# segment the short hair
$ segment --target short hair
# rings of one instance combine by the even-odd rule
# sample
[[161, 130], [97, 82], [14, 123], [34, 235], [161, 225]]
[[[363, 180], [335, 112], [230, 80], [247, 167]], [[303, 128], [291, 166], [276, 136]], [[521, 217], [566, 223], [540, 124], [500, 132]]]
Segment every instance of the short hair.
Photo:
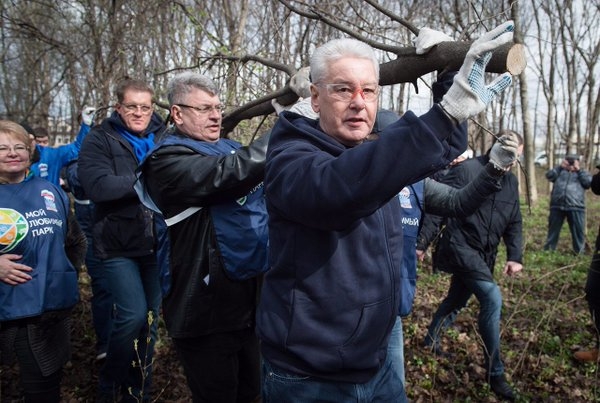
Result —
[[369, 45], [359, 40], [348, 38], [342, 38], [329, 41], [316, 49], [310, 59], [310, 66], [311, 82], [317, 83], [324, 79], [329, 72], [329, 67], [330, 63], [344, 57], [352, 57], [370, 60], [373, 64], [376, 75], [377, 83], [379, 80], [379, 63], [377, 59], [373, 48]]
[[208, 93], [213, 96], [219, 95], [219, 91], [217, 85], [210, 77], [195, 72], [188, 71], [179, 74], [173, 77], [167, 84], [167, 96], [170, 106], [183, 102], [187, 95], [194, 89], [201, 90]]
[[142, 80], [130, 78], [123, 80], [117, 84], [115, 92], [116, 94], [118, 103], [122, 103], [124, 99], [125, 92], [132, 90], [142, 92], [146, 92], [150, 93], [153, 98], [154, 94], [154, 90], [151, 85]]
[[43, 127], [36, 127], [34, 128], [33, 129], [33, 134], [35, 138], [38, 138], [49, 137], [49, 133], [47, 129]]
[[508, 129], [502, 129], [504, 130], [500, 130], [496, 135], [495, 138], [498, 139], [504, 135], [511, 135], [516, 137], [517, 139], [518, 145], [522, 145], [524, 144], [524, 140], [523, 136], [519, 133], [515, 131]]
[[25, 128], [19, 124], [15, 122], [7, 120], [0, 120], [0, 133], [3, 133], [23, 142], [27, 147], [31, 155], [31, 140], [29, 134]]

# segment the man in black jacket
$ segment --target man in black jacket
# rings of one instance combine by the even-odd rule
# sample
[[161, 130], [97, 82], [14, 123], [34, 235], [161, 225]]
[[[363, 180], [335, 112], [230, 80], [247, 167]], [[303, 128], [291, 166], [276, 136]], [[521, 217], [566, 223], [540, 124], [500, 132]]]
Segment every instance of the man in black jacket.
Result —
[[236, 403], [251, 402], [260, 397], [260, 365], [258, 340], [255, 334], [255, 314], [261, 279], [257, 274], [267, 269], [268, 237], [267, 218], [262, 185], [268, 136], [264, 136], [248, 146], [240, 147], [239, 143], [220, 137], [222, 110], [217, 87], [210, 78], [196, 73], [186, 72], [176, 76], [168, 83], [168, 97], [175, 130], [167, 134], [150, 154], [142, 166], [141, 182], [157, 208], [163, 213], [168, 226], [168, 238], [170, 246], [169, 275], [165, 277], [163, 307], [165, 322], [185, 372], [194, 402], [219, 402]]
[[[457, 314], [474, 294], [480, 303], [480, 310], [478, 320], [479, 329], [484, 345], [484, 352], [488, 381], [493, 391], [500, 396], [512, 400], [516, 397], [505, 379], [503, 364], [500, 357], [500, 320], [502, 304], [502, 298], [499, 287], [494, 280], [493, 273], [499, 243], [503, 238], [507, 251], [507, 261], [503, 269], [504, 274], [511, 276], [522, 270], [522, 219], [520, 209], [517, 178], [511, 173], [507, 173], [502, 179], [502, 189], [488, 197], [476, 212], [466, 217], [452, 218], [448, 220], [447, 226], [438, 244], [439, 259], [445, 263], [441, 269], [452, 274], [451, 283], [448, 294], [434, 315], [425, 339], [425, 346], [431, 346], [437, 353], [441, 352], [440, 343], [440, 334], [452, 324]], [[450, 171], [442, 180], [460, 188], [473, 180], [489, 161], [489, 154], [464, 162]], [[497, 139], [506, 134], [518, 138], [518, 155], [522, 152], [523, 138], [512, 130], [498, 133]]]
[[114, 305], [114, 319], [107, 350], [106, 360], [99, 377], [98, 401], [114, 402], [122, 392], [122, 401], [150, 401], [150, 392], [153, 349], [157, 334], [157, 324], [160, 301], [159, 270], [156, 258], [155, 229], [162, 219], [155, 216], [152, 211], [142, 205], [134, 189], [136, 168], [154, 144], [154, 137], [165, 129], [159, 116], [153, 113], [153, 89], [143, 81], [129, 79], [119, 84], [116, 91], [117, 101], [113, 114], [100, 125], [93, 128], [82, 144], [78, 165], [78, 176], [85, 192], [95, 204], [93, 231], [93, 246], [95, 256], [100, 259], [109, 290], [113, 297]]

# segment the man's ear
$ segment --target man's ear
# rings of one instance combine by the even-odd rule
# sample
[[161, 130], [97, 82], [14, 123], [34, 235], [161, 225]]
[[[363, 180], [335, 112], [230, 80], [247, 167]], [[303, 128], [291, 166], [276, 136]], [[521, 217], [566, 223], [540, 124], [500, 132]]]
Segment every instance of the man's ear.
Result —
[[173, 123], [175, 124], [179, 124], [183, 123], [182, 117], [181, 116], [181, 112], [182, 114], [181, 108], [174, 105], [172, 105], [170, 109], [170, 117]]
[[314, 84], [311, 84], [310, 88], [311, 96], [311, 104], [313, 109], [316, 113], [320, 113], [320, 108], [319, 104], [320, 102], [318, 90]]

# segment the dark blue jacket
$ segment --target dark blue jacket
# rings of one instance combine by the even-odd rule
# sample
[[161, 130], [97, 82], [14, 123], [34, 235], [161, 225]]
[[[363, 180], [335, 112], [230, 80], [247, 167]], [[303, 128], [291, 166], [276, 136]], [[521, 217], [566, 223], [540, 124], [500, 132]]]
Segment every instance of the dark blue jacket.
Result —
[[466, 137], [446, 116], [437, 105], [431, 111], [418, 118], [410, 112], [382, 131], [380, 139], [350, 148], [346, 147], [320, 129], [318, 120], [311, 120], [289, 112], [282, 112], [274, 128], [268, 150], [265, 183], [269, 216], [270, 256], [271, 269], [266, 274], [257, 315], [257, 329], [264, 358], [285, 371], [338, 381], [365, 382], [375, 374], [385, 360], [388, 339], [398, 312], [400, 263], [402, 258], [402, 235], [400, 207], [396, 196], [404, 186], [420, 180], [445, 166], [466, 148]]
[[56, 185], [60, 185], [60, 177], [61, 169], [70, 162], [77, 159], [83, 141], [91, 129], [88, 125], [82, 123], [78, 134], [74, 142], [72, 143], [56, 147], [36, 146], [39, 156], [39, 160], [31, 165], [30, 169], [33, 174], [48, 180]]
[[4, 321], [41, 315], [45, 312], [68, 309], [74, 306], [78, 300], [77, 271], [68, 259], [65, 249], [68, 228], [69, 200], [61, 188], [33, 175], [21, 183], [0, 185], [0, 224], [2, 231], [0, 238], [0, 254], [18, 254], [24, 257], [17, 262], [33, 267], [33, 271], [29, 273], [34, 279], [15, 286], [0, 282], [0, 321]]
[[411, 312], [416, 289], [417, 273], [417, 267], [416, 244], [420, 227], [420, 223], [424, 206], [424, 181], [422, 180], [412, 185], [405, 187], [398, 195], [402, 212], [402, 225], [404, 237], [403, 239], [404, 245], [400, 279], [401, 279], [401, 286], [399, 310], [399, 316], [406, 316]]
[[[95, 126], [84, 140], [78, 160], [77, 174], [85, 193], [95, 204], [95, 213], [93, 231], [93, 243], [94, 253], [97, 258], [104, 259], [115, 257], [137, 257], [149, 255], [155, 252], [155, 218], [153, 212], [141, 204], [133, 186], [136, 179], [135, 173], [139, 162], [131, 145], [119, 132], [118, 127], [126, 130], [123, 122], [118, 114], [115, 112], [99, 126]], [[164, 124], [158, 115], [154, 114], [145, 133], [154, 133], [157, 137], [164, 129]]]

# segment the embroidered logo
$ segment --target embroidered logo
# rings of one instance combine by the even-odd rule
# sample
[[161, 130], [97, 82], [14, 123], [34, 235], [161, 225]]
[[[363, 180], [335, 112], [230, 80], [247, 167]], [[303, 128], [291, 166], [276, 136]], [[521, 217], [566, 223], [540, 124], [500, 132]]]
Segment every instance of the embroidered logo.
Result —
[[22, 241], [26, 236], [29, 230], [29, 226], [25, 217], [15, 210], [6, 208], [0, 208], [0, 253], [6, 253], [10, 251]]
[[404, 187], [398, 195], [400, 203], [402, 208], [408, 209], [412, 209], [412, 205], [410, 199], [410, 191], [408, 187]]
[[56, 208], [55, 198], [54, 194], [50, 191], [44, 188], [41, 192], [41, 196], [43, 197], [45, 204], [45, 205], [46, 210], [57, 212], [57, 206]]

